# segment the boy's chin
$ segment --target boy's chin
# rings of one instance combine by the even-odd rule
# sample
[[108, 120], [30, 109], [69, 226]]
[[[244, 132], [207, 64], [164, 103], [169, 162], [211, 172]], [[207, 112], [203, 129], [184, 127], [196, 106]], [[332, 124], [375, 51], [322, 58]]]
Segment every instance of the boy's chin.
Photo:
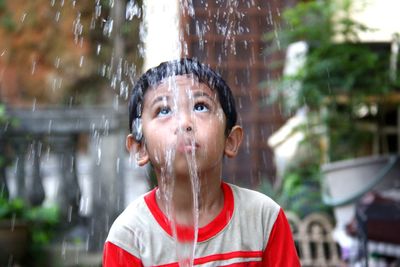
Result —
[[195, 162], [187, 162], [186, 159], [181, 161], [177, 160], [174, 163], [174, 172], [175, 176], [184, 176], [194, 178], [200, 174], [206, 172], [206, 169], [203, 161], [199, 160]]
[[176, 176], [191, 176], [195, 175], [193, 172], [197, 173], [198, 171], [198, 167], [196, 163], [191, 163], [192, 165], [191, 167], [188, 162], [185, 160], [181, 160], [183, 161], [175, 161], [174, 166], [174, 172]]

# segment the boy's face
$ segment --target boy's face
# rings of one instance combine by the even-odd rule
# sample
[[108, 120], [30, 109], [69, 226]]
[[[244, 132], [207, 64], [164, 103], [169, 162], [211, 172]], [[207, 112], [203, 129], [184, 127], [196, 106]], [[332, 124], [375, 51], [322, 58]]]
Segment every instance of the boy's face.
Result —
[[204, 171], [221, 166], [226, 144], [225, 130], [226, 122], [225, 116], [220, 104], [217, 93], [204, 84], [197, 81], [185, 75], [165, 79], [162, 83], [146, 92], [143, 105], [142, 120], [144, 143], [142, 148], [157, 171], [168, 166], [173, 167], [174, 174], [189, 174], [187, 159], [194, 155], [198, 171]]

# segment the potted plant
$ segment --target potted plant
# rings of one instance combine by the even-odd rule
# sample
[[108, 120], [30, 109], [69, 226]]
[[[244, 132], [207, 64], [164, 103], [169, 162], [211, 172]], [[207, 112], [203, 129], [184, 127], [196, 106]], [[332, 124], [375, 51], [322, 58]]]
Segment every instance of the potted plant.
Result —
[[11, 200], [1, 195], [0, 200], [0, 265], [16, 262], [20, 263], [32, 258], [36, 259], [40, 254], [41, 249], [51, 241], [59, 219], [58, 210], [57, 206], [43, 207], [30, 207], [24, 200], [17, 198]]
[[23, 201], [19, 199], [16, 199], [12, 201], [8, 201], [6, 198], [2, 197], [0, 199], [0, 264], [7, 264], [15, 261], [19, 262], [27, 255], [29, 243], [29, 239], [28, 226], [27, 222], [16, 219], [22, 216], [23, 210]]

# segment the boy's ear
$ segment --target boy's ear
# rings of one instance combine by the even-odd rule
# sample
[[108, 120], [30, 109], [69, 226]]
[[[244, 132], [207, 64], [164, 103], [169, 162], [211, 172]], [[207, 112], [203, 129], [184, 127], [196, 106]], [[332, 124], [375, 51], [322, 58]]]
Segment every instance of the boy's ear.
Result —
[[225, 149], [224, 151], [225, 155], [226, 155], [231, 158], [236, 156], [238, 152], [239, 148], [243, 138], [243, 129], [239, 126], [237, 125], [232, 128], [230, 133], [225, 142]]
[[138, 165], [143, 166], [149, 162], [149, 156], [146, 149], [143, 141], [136, 141], [135, 137], [131, 134], [129, 134], [126, 139], [126, 147], [129, 152], [134, 154]]

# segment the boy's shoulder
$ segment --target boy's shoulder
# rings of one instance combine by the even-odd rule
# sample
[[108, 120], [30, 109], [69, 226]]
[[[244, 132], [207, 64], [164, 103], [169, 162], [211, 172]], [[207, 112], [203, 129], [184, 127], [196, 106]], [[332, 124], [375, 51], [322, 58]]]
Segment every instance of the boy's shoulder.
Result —
[[281, 208], [277, 203], [268, 196], [260, 192], [235, 185], [229, 184], [229, 185], [232, 190], [234, 198], [234, 213], [230, 225], [230, 229], [234, 232], [233, 236], [249, 237], [250, 246], [257, 245], [255, 249], [258, 250], [263, 250], [266, 246], [268, 242], [270, 234], [277, 221]]
[[139, 216], [140, 217], [144, 216], [147, 212], [147, 206], [145, 202], [145, 199], [147, 195], [151, 193], [151, 191], [150, 191], [141, 195], [129, 204], [118, 217], [117, 216], [116, 222], [122, 223], [123, 222], [132, 222], [132, 218], [133, 219]]
[[117, 218], [113, 223], [111, 227], [106, 241], [109, 241], [135, 255], [136, 253], [130, 250], [132, 240], [138, 240], [144, 234], [143, 230], [151, 228], [149, 224], [152, 220], [150, 213], [145, 202], [145, 196], [151, 192], [148, 192], [139, 197], [127, 206], [125, 209]]
[[257, 210], [274, 214], [278, 214], [281, 208], [275, 201], [268, 196], [260, 192], [242, 187], [233, 184], [229, 184], [229, 185], [233, 192], [235, 200], [235, 206], [242, 210]]

